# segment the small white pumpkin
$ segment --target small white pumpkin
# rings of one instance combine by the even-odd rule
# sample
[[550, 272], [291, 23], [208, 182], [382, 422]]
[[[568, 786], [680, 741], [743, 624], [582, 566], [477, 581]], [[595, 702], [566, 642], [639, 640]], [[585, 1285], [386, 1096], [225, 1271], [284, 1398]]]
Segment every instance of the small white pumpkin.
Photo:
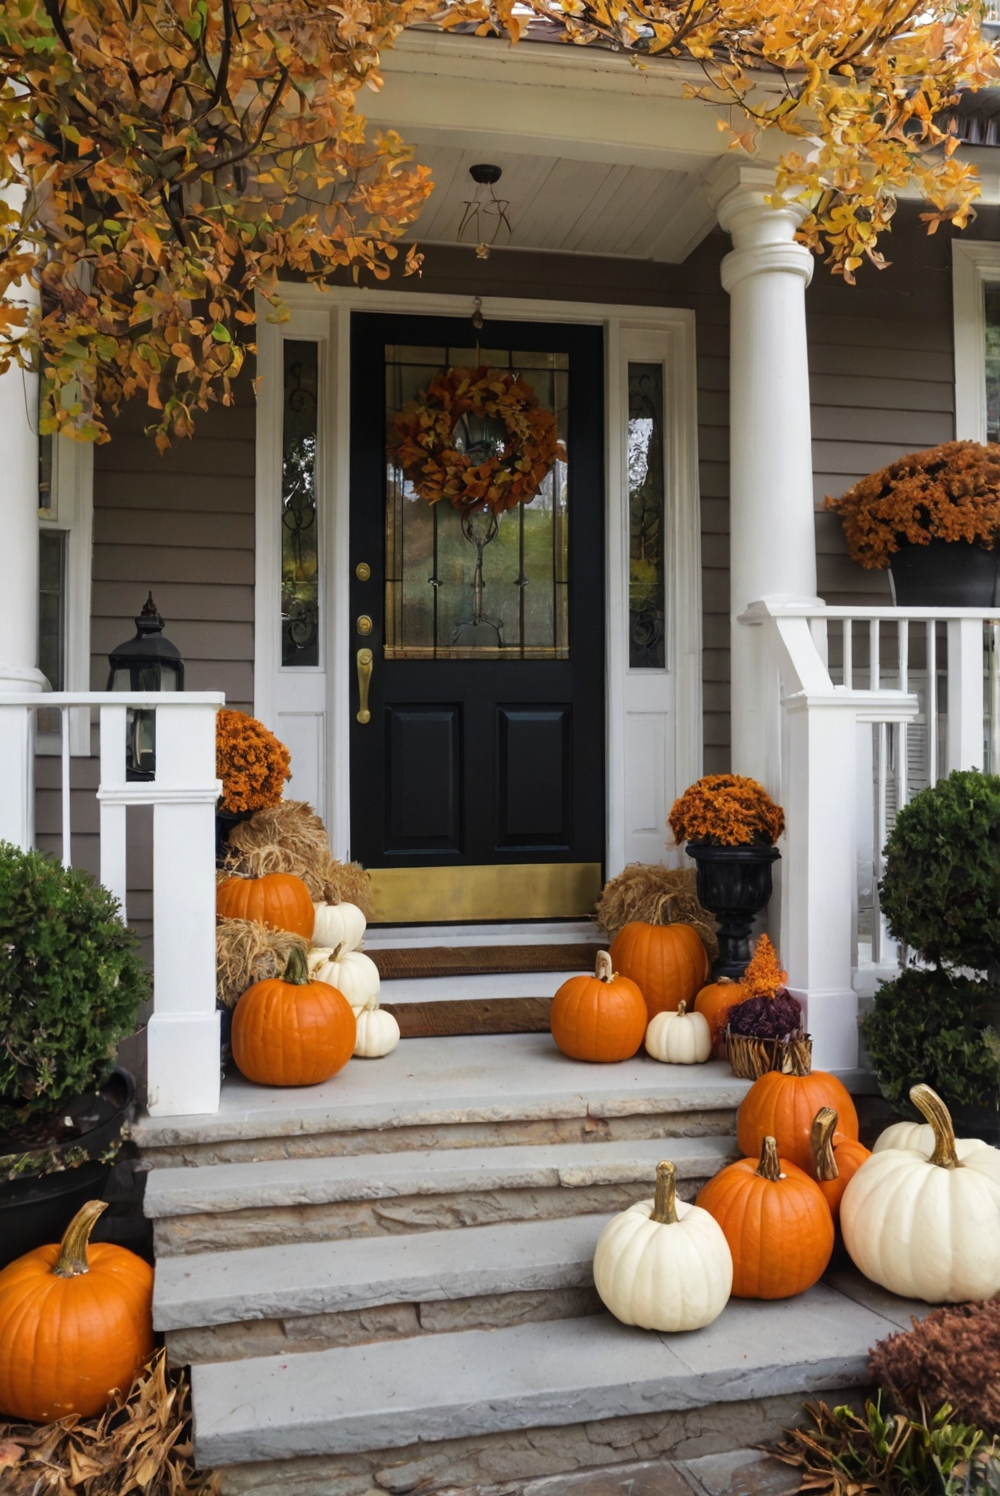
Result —
[[357, 1035], [353, 1056], [368, 1058], [384, 1057], [394, 1050], [400, 1039], [400, 1030], [396, 1017], [380, 1008], [356, 1010]]
[[653, 1059], [667, 1064], [693, 1064], [706, 1062], [712, 1054], [712, 1036], [710, 1024], [704, 1015], [695, 1011], [687, 1012], [687, 1002], [681, 1001], [676, 1011], [663, 1011], [655, 1015], [648, 1025], [645, 1037], [645, 1048]]
[[[935, 1147], [934, 1129], [931, 1125], [906, 1122], [891, 1125], [882, 1132], [873, 1147], [873, 1154], [892, 1149], [917, 1152], [930, 1159]], [[1000, 1150], [979, 1139], [955, 1139], [956, 1156], [963, 1163], [974, 1151], [983, 1153], [976, 1165], [978, 1171], [987, 1174], [1000, 1184]]]
[[705, 1327], [718, 1317], [730, 1297], [734, 1269], [729, 1246], [720, 1226], [706, 1210], [676, 1199], [676, 1173], [674, 1164], [662, 1161], [657, 1167], [656, 1198], [637, 1203], [610, 1221], [598, 1239], [593, 1266], [595, 1286], [607, 1309], [623, 1323], [659, 1331], [689, 1331]]
[[330, 904], [321, 902], [314, 904], [315, 915], [313, 941], [316, 946], [329, 948], [333, 950], [355, 951], [361, 947], [366, 928], [366, 918], [358, 907], [348, 902]]
[[376, 1009], [379, 1005], [380, 977], [375, 963], [367, 956], [357, 951], [346, 951], [341, 953], [334, 952], [323, 962], [316, 965], [310, 973], [313, 980], [327, 983], [340, 991], [353, 1009]]
[[985, 1145], [959, 1157], [949, 1112], [932, 1088], [919, 1084], [910, 1091], [910, 1099], [928, 1120], [934, 1134], [934, 1148], [929, 1158], [916, 1149], [883, 1148], [863, 1163], [848, 1184], [841, 1203], [840, 1222], [847, 1250], [862, 1273], [891, 1292], [931, 1303], [982, 1301], [1000, 1292], [1000, 1187]]

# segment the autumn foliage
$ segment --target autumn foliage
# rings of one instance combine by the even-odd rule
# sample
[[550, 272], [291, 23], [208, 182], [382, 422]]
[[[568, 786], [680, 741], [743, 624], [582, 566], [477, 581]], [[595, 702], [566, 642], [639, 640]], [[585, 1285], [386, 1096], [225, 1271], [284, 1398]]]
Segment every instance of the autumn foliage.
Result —
[[[106, 439], [105, 412], [136, 394], [145, 396], [160, 446], [192, 431], [194, 412], [216, 397], [229, 404], [255, 311], [255, 292], [280, 317], [277, 275], [291, 271], [322, 284], [347, 266], [384, 280], [397, 253], [395, 242], [416, 217], [431, 188], [429, 169], [408, 164], [411, 153], [394, 133], [369, 139], [355, 101], [362, 85], [379, 86], [378, 54], [421, 9], [422, 0], [242, 0], [17, 0], [0, 8], [0, 329], [0, 373], [13, 361], [42, 365], [45, 432], [63, 430], [87, 440]], [[32, 288], [41, 294], [41, 318], [32, 309]]]
[[275, 806], [281, 800], [285, 781], [290, 777], [290, 756], [286, 747], [258, 720], [238, 711], [222, 710], [217, 715], [216, 738], [216, 772], [223, 786], [219, 809], [236, 814]]
[[787, 984], [787, 972], [782, 969], [776, 952], [768, 935], [764, 933], [760, 936], [752, 957], [743, 973], [739, 983], [744, 998], [774, 998]]
[[974, 543], [991, 551], [1000, 526], [1000, 445], [957, 440], [908, 455], [857, 482], [839, 498], [826, 498], [826, 508], [841, 516], [851, 557], [865, 569], [886, 568], [902, 543], [925, 545], [933, 538]]
[[674, 802], [668, 818], [677, 845], [684, 841], [702, 841], [723, 846], [762, 844], [771, 845], [784, 831], [784, 814], [755, 779], [738, 775], [721, 774], [702, 777]]

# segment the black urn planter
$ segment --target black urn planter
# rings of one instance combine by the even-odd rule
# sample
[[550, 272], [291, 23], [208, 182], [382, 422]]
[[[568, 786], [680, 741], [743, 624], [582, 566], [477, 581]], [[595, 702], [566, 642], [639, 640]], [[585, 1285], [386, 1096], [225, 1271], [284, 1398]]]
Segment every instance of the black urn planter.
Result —
[[948, 541], [934, 537], [927, 545], [903, 544], [892, 557], [890, 573], [894, 604], [898, 606], [957, 607], [993, 608], [1000, 602], [1000, 548], [990, 551], [967, 541]]
[[0, 1160], [10, 1172], [13, 1158], [18, 1160], [18, 1172], [15, 1178], [0, 1178], [0, 1268], [39, 1246], [59, 1241], [70, 1221], [83, 1204], [102, 1195], [113, 1165], [105, 1156], [119, 1136], [133, 1106], [135, 1093], [133, 1077], [119, 1067], [100, 1091], [88, 1093], [65, 1104], [64, 1114], [71, 1119], [79, 1134], [45, 1149], [26, 1150], [0, 1134]]
[[776, 847], [764, 845], [723, 846], [704, 842], [689, 842], [686, 847], [687, 854], [697, 863], [697, 895], [701, 905], [715, 915], [719, 925], [719, 957], [712, 967], [712, 980], [724, 976], [737, 980], [741, 977], [751, 958], [749, 939], [754, 917], [766, 907], [772, 892], [772, 863], [781, 856]]

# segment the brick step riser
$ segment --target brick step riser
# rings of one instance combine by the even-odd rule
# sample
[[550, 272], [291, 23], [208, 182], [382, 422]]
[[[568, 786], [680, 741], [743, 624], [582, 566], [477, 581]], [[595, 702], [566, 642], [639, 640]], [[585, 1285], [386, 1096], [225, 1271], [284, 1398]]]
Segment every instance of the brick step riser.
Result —
[[[316, 1241], [394, 1235], [471, 1226], [618, 1212], [652, 1194], [649, 1179], [634, 1182], [580, 1186], [556, 1186], [405, 1196], [288, 1206], [279, 1206], [161, 1217], [154, 1221], [154, 1246], [158, 1257]], [[691, 1201], [707, 1181], [708, 1175], [678, 1180], [678, 1195]]]
[[583, 1116], [480, 1122], [456, 1122], [346, 1132], [298, 1133], [217, 1141], [203, 1144], [187, 1143], [141, 1149], [144, 1169], [255, 1162], [290, 1158], [331, 1157], [405, 1152], [444, 1147], [448, 1149], [644, 1140], [678, 1137], [734, 1136], [736, 1112], [732, 1107], [603, 1117]]
[[166, 1332], [167, 1355], [173, 1366], [240, 1360], [259, 1356], [284, 1355], [474, 1329], [496, 1329], [524, 1323], [581, 1317], [602, 1312], [603, 1306], [588, 1276], [579, 1286], [481, 1295], [475, 1297], [392, 1304], [293, 1318], [249, 1320]]

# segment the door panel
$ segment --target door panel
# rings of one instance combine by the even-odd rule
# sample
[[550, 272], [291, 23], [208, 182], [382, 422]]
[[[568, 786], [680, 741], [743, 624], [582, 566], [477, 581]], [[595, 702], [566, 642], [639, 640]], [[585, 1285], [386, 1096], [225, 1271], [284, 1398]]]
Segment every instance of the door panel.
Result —
[[355, 652], [365, 645], [373, 651], [368, 723], [358, 723], [359, 684], [353, 681], [351, 736], [352, 856], [375, 869], [513, 864], [604, 864], [603, 352], [600, 328], [489, 322], [482, 335], [481, 361], [520, 373], [560, 422], [569, 462], [557, 465], [534, 502], [506, 513], [495, 526], [484, 513], [468, 519], [442, 502], [432, 507], [412, 491], [388, 455], [387, 433], [399, 408], [429, 383], [438, 368], [475, 363], [474, 335], [464, 320], [358, 313], [352, 317], [351, 610]]

